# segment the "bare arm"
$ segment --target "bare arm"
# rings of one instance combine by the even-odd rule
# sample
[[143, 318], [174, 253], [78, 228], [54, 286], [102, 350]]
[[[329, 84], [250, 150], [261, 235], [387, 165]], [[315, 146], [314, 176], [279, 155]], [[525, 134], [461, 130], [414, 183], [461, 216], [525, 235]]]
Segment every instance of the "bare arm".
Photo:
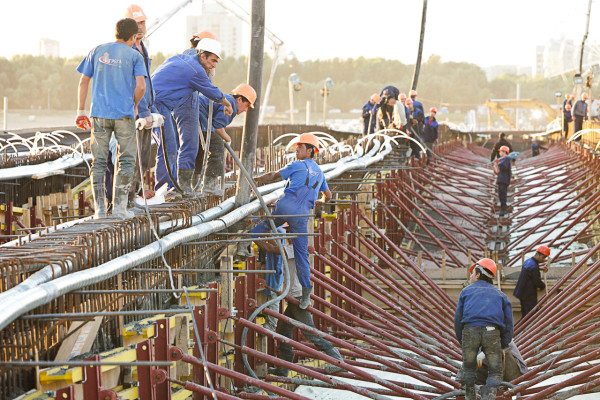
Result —
[[137, 118], [138, 110], [138, 106], [140, 101], [144, 95], [145, 94], [146, 86], [145, 80], [144, 76], [136, 76], [136, 85], [134, 93], [134, 105], [135, 115]]
[[80, 78], [78, 89], [78, 110], [85, 110], [85, 105], [90, 83], [91, 77], [82, 74]]
[[230, 135], [228, 135], [224, 128], [219, 128], [214, 131], [226, 142], [229, 143], [231, 143], [232, 139], [231, 139]]
[[323, 193], [322, 199], [321, 200], [325, 203], [332, 199], [332, 194], [330, 190], [328, 188], [325, 192], [321, 192]]
[[275, 172], [269, 172], [259, 176], [255, 177], [255, 181], [258, 183], [264, 183], [272, 181], [281, 178], [279, 171]]

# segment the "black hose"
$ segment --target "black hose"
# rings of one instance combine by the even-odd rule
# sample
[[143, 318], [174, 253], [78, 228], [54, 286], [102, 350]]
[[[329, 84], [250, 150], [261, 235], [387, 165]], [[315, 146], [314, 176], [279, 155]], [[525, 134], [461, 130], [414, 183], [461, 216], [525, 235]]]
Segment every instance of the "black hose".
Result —
[[166, 136], [164, 132], [164, 128], [162, 125], [160, 128], [161, 132], [162, 150], [165, 164], [167, 173], [174, 187], [177, 192], [183, 195], [184, 193], [183, 191], [174, 178], [171, 170], [167, 152], [166, 147]]

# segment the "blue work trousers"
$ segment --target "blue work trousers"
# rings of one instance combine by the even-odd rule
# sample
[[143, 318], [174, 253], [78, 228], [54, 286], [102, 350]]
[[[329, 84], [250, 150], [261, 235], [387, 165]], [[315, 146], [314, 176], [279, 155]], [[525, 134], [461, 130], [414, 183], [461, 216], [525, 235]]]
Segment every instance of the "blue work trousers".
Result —
[[173, 175], [173, 179], [177, 180], [177, 169], [194, 169], [199, 143], [199, 116], [198, 99], [195, 92], [187, 97], [178, 105], [172, 109], [159, 102], [156, 103], [158, 112], [164, 116], [165, 120], [164, 126], [165, 140], [163, 145], [161, 136], [158, 144], [156, 172], [156, 190], [167, 182], [170, 189], [174, 186], [168, 175], [164, 158], [162, 146], [164, 145], [166, 150], [170, 168]]
[[[276, 226], [280, 226], [287, 221], [289, 228], [287, 232], [291, 234], [298, 233], [304, 234], [308, 233], [308, 216], [294, 217], [289, 215], [305, 215], [309, 214], [310, 210], [305, 200], [306, 195], [303, 187], [298, 192], [291, 194], [287, 194], [281, 199], [277, 203], [272, 215], [288, 215], [288, 216], [273, 219]], [[307, 288], [311, 288], [310, 279], [310, 268], [308, 250], [308, 236], [302, 235], [292, 239], [297, 273], [299, 281], [302, 287]], [[263, 233], [271, 231], [269, 221], [265, 219], [252, 229], [250, 233]]]

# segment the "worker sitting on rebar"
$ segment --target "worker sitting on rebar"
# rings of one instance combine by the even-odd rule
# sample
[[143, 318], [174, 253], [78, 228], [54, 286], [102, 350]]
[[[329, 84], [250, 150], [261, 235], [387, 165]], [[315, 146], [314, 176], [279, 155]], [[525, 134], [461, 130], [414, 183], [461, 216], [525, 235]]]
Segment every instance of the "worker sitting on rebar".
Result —
[[[208, 145], [208, 155], [205, 154], [206, 149], [199, 149], [195, 168], [199, 182], [205, 181], [203, 185], [194, 185], [201, 188], [204, 195], [223, 196], [222, 182], [218, 182], [224, 178], [224, 161], [225, 153], [224, 142], [231, 142], [231, 138], [225, 130], [235, 117], [245, 112], [250, 108], [254, 108], [254, 104], [257, 98], [256, 90], [246, 83], [241, 83], [225, 96], [232, 105], [233, 111], [231, 115], [226, 115], [223, 111], [223, 104], [213, 104], [213, 108], [210, 112], [210, 99], [200, 93], [198, 98], [200, 127], [204, 138], [204, 146]], [[207, 133], [210, 118], [211, 134], [209, 139]]]
[[497, 269], [495, 262], [487, 257], [480, 260], [470, 268], [470, 285], [463, 289], [460, 294], [454, 320], [456, 338], [461, 344], [462, 348], [465, 391], [465, 400], [476, 400], [475, 386], [477, 355], [480, 347], [485, 355], [489, 366], [489, 371], [486, 381], [486, 397], [482, 397], [483, 400], [495, 399], [497, 386], [502, 382], [502, 350], [508, 347], [513, 337], [513, 328], [512, 309], [507, 296], [493, 285], [493, 280], [496, 275]]
[[[182, 191], [188, 195], [193, 195], [192, 181], [199, 142], [198, 128], [199, 122], [198, 108], [196, 92], [200, 92], [214, 101], [223, 105], [223, 112], [227, 115], [232, 115], [232, 106], [222, 92], [210, 82], [209, 75], [216, 67], [220, 59], [221, 45], [218, 41], [207, 38], [201, 40], [197, 47], [198, 51], [197, 56], [190, 56], [183, 54], [176, 55], [166, 60], [153, 74], [152, 79], [156, 95], [155, 100], [158, 111], [165, 117], [164, 134], [164, 144], [162, 136], [157, 154], [156, 181], [156, 190], [166, 183], [171, 187], [175, 186], [173, 180], [177, 182]], [[163, 145], [168, 159], [166, 161], [163, 152]], [[172, 177], [168, 174], [170, 169]]]
[[[283, 197], [278, 201], [272, 215], [282, 215], [274, 220], [277, 227], [287, 221], [289, 228], [289, 232], [299, 234], [293, 241], [294, 254], [297, 265], [297, 273], [302, 289], [300, 308], [305, 309], [310, 305], [311, 284], [310, 279], [310, 269], [308, 249], [308, 224], [309, 214], [315, 205], [319, 192], [323, 192], [322, 203], [331, 200], [331, 194], [323, 173], [318, 165], [313, 159], [320, 149], [318, 139], [313, 133], [304, 133], [299, 136], [296, 142], [296, 160], [276, 172], [270, 172], [255, 178], [257, 184], [263, 184], [281, 178], [288, 180]], [[262, 233], [270, 231], [268, 220], [264, 220], [251, 230], [252, 233]]]
[[516, 284], [513, 295], [520, 300], [522, 319], [537, 305], [537, 290], [545, 289], [545, 285], [541, 278], [540, 270], [547, 273], [548, 269], [545, 263], [551, 252], [549, 247], [542, 245], [537, 248], [535, 255], [525, 261]]

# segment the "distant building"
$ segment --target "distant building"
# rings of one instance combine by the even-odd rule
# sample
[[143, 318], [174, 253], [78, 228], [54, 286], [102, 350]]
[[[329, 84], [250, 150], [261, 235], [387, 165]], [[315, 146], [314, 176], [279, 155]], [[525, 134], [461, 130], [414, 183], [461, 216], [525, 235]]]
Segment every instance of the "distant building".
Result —
[[189, 38], [195, 33], [205, 30], [212, 32], [222, 44], [225, 57], [238, 57], [242, 55], [242, 40], [243, 22], [239, 19], [225, 10], [219, 4], [205, 2], [202, 7], [202, 15], [198, 16], [188, 16], [186, 26], [186, 40], [185, 47], [189, 47]]
[[39, 55], [47, 57], [60, 57], [60, 45], [58, 41], [45, 38], [39, 39]]

